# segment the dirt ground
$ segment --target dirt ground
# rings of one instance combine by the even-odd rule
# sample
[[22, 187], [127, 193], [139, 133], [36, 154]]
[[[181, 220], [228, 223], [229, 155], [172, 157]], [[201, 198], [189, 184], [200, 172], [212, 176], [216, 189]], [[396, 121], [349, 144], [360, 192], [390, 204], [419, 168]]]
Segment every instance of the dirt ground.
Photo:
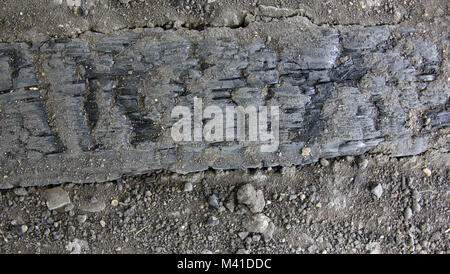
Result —
[[[428, 152], [417, 156], [396, 158], [369, 152], [362, 156], [331, 159], [302, 167], [269, 168], [226, 171], [211, 170], [187, 175], [172, 174], [165, 171], [137, 177], [125, 177], [115, 182], [81, 185], [68, 183], [60, 186], [71, 202], [57, 210], [49, 210], [47, 192], [54, 187], [34, 187], [0, 191], [0, 253], [442, 253], [447, 254], [450, 250], [449, 132], [448, 128], [439, 131], [430, 139]], [[305, 16], [315, 24], [344, 25], [372, 25], [397, 24], [414, 28], [440, 45], [441, 37], [448, 37], [449, 2], [444, 0], [412, 0], [396, 1], [374, 0], [289, 1], [185, 0], [81, 0], [80, 7], [69, 7], [65, 1], [43, 0], [3, 0], [0, 9], [0, 42], [31, 41], [37, 36], [46, 35], [53, 37], [76, 37], [87, 31], [109, 33], [122, 29], [162, 27], [166, 29], [185, 28], [199, 30], [219, 27], [242, 28], [258, 19], [258, 13], [271, 6], [278, 7], [282, 16]], [[249, 231], [249, 223], [255, 222], [249, 209], [237, 197], [238, 189], [249, 182], [258, 190], [262, 190], [265, 202], [263, 213], [273, 225], [273, 230], [262, 233]]]

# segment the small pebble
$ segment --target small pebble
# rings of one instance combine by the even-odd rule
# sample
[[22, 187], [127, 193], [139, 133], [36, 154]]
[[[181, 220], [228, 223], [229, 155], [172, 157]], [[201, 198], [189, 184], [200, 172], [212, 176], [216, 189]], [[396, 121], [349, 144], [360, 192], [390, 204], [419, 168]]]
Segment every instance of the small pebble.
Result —
[[352, 162], [356, 159], [352, 156], [346, 156], [345, 158], [347, 162]]
[[65, 206], [71, 203], [68, 193], [62, 188], [60, 187], [54, 187], [56, 188], [49, 189], [45, 192], [46, 200], [47, 198], [47, 203], [46, 203], [49, 209], [50, 210], [54, 210]]
[[413, 201], [413, 208], [412, 208], [414, 213], [419, 213], [421, 209], [421, 207], [418, 201]]
[[370, 160], [368, 160], [364, 158], [365, 159], [360, 159], [358, 162], [358, 167], [363, 170], [367, 168], [369, 161]]
[[77, 7], [76, 11], [75, 9], [77, 15], [84, 17], [86, 17], [88, 14], [88, 10], [82, 7]]
[[208, 204], [213, 208], [217, 209], [219, 208], [219, 204], [217, 196], [213, 194], [213, 195], [210, 196], [208, 200]]
[[252, 237], [253, 242], [259, 242], [261, 238], [261, 237], [262, 236], [257, 234]]
[[247, 230], [250, 232], [259, 233], [264, 233], [268, 227], [271, 222], [271, 220], [265, 215], [261, 213], [260, 213], [250, 218], [248, 223], [245, 225]]
[[262, 191], [263, 190], [256, 190], [253, 185], [249, 184], [246, 184], [239, 188], [237, 192], [237, 199], [239, 203], [247, 205], [251, 212], [255, 213], [262, 212], [265, 206], [265, 202], [264, 195]]
[[68, 212], [73, 210], [74, 209], [74, 205], [71, 203], [67, 205], [66, 205], [64, 209], [65, 212]]
[[243, 231], [244, 232], [239, 232], [238, 235], [241, 240], [243, 240], [248, 236], [249, 232]]
[[193, 187], [192, 183], [188, 182], [186, 184], [185, 182], [184, 188], [184, 192], [189, 192], [193, 191]]
[[215, 226], [219, 224], [219, 219], [217, 217], [213, 216], [212, 216], [208, 219], [207, 224], [209, 226]]
[[87, 219], [87, 215], [79, 215], [78, 214], [77, 219], [80, 224], [83, 224]]
[[27, 191], [23, 188], [15, 188], [14, 190], [14, 194], [18, 196], [23, 196], [27, 195]]
[[117, 207], [119, 203], [117, 199], [116, 201], [115, 199], [111, 201], [111, 205], [114, 207]]
[[304, 157], [308, 157], [311, 153], [311, 149], [309, 147], [306, 147], [302, 148], [302, 156]]
[[411, 208], [409, 207], [405, 209], [404, 215], [405, 219], [410, 219], [412, 217], [413, 213]]
[[235, 253], [238, 254], [250, 254], [250, 251], [245, 249], [240, 249]]
[[326, 167], [330, 165], [329, 161], [327, 159], [323, 158], [321, 159], [320, 160], [320, 164], [324, 167]]
[[378, 184], [378, 185], [373, 188], [372, 187], [371, 193], [377, 197], [378, 199], [381, 198], [383, 191], [381, 184]]
[[430, 177], [432, 174], [431, 170], [428, 168], [424, 168], [423, 171], [427, 177]]
[[229, 200], [225, 203], [225, 207], [231, 212], [234, 212], [235, 206], [234, 201], [231, 199]]

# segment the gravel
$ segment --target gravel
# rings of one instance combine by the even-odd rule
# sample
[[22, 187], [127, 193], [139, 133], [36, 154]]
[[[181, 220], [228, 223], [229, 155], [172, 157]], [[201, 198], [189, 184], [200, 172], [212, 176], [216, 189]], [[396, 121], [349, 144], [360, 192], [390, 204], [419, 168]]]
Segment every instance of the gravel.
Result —
[[[8, 244], [0, 238], [0, 247], [6, 254], [18, 250], [30, 250], [36, 253], [142, 253], [197, 253], [207, 250], [217, 253], [234, 253], [238, 252], [261, 253], [398, 253], [406, 252], [429, 253], [445, 251], [448, 245], [444, 240], [447, 223], [442, 214], [445, 197], [441, 196], [436, 200], [437, 189], [444, 188], [445, 184], [437, 170], [433, 178], [441, 178], [432, 185], [421, 182], [428, 179], [420, 172], [415, 175], [397, 171], [404, 179], [389, 181], [385, 174], [397, 174], [391, 170], [403, 165], [387, 163], [382, 172], [375, 174], [369, 166], [363, 173], [354, 164], [345, 161], [335, 161], [338, 173], [315, 172], [319, 164], [290, 171], [292, 182], [286, 181], [284, 175], [276, 170], [259, 170], [267, 179], [257, 184], [252, 181], [253, 174], [235, 171], [218, 176], [215, 171], [207, 171], [195, 179], [190, 175], [185, 176], [163, 175], [151, 184], [144, 184], [145, 178], [125, 178], [119, 182], [111, 184], [77, 185], [65, 188], [66, 195], [73, 198], [71, 211], [51, 210], [40, 200], [41, 192], [29, 188], [27, 196], [17, 196], [13, 190], [0, 193], [0, 205], [11, 210], [0, 211], [1, 231], [8, 239]], [[261, 212], [253, 213], [241, 197], [237, 200], [238, 192], [251, 193], [257, 192], [256, 186], [264, 184], [264, 197], [270, 197]], [[367, 191], [374, 182], [387, 181], [383, 191], [390, 194], [381, 199], [369, 199], [373, 194]], [[107, 206], [100, 212], [85, 212], [80, 205], [117, 200], [117, 206]], [[192, 190], [187, 196], [183, 190], [186, 180], [203, 187]], [[348, 178], [354, 178], [357, 173], [366, 178], [356, 185]], [[408, 219], [403, 217], [409, 206], [414, 216]], [[423, 205], [419, 214], [415, 210], [415, 203]], [[220, 208], [212, 207], [217, 199]], [[400, 217], [396, 208], [403, 208]], [[405, 232], [405, 221], [408, 228]]]

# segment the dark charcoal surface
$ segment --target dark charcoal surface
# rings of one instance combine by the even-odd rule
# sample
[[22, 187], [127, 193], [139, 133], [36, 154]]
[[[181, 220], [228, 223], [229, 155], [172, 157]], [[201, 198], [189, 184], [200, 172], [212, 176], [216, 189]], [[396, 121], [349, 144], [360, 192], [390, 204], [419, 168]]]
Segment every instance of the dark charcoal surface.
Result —
[[[449, 96], [448, 81], [441, 76], [442, 58], [436, 45], [413, 37], [409, 31], [391, 26], [365, 27], [316, 26], [303, 17], [293, 17], [264, 25], [268, 32], [279, 27], [296, 36], [286, 37], [272, 33], [277, 44], [247, 37], [252, 28], [230, 29], [218, 34], [194, 31], [165, 31], [159, 28], [122, 31], [112, 34], [86, 33], [75, 39], [45, 39], [33, 42], [31, 47], [24, 43], [0, 44], [0, 87], [1, 181], [1, 188], [73, 182], [98, 182], [118, 179], [124, 174], [138, 174], [160, 169], [184, 173], [213, 169], [232, 169], [277, 166], [303, 165], [325, 158], [360, 154], [372, 150], [397, 157], [419, 154], [426, 151], [429, 133], [449, 125]], [[178, 105], [192, 106], [195, 98], [203, 98], [203, 105], [234, 106], [263, 105], [280, 107], [280, 147], [275, 153], [262, 153], [258, 142], [174, 143], [169, 131], [175, 121], [171, 117], [171, 110]], [[310, 149], [310, 155], [301, 155], [304, 148]]]

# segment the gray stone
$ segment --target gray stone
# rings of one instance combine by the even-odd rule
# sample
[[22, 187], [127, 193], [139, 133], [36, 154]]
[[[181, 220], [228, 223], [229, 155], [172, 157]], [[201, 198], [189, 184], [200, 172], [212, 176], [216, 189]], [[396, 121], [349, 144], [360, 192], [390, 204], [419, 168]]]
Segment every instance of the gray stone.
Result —
[[347, 162], [353, 162], [355, 158], [353, 157], [355, 156], [349, 156], [351, 155], [345, 157], [345, 158]]
[[366, 248], [369, 252], [371, 254], [381, 254], [381, 250], [380, 245], [378, 242], [370, 242], [366, 247]]
[[70, 242], [66, 245], [66, 250], [72, 254], [81, 254], [82, 251], [88, 251], [89, 249], [89, 247], [87, 241], [78, 239], [74, 239], [74, 241]]
[[308, 253], [316, 253], [317, 249], [317, 246], [316, 245], [312, 245], [307, 248]]
[[246, 249], [241, 249], [237, 250], [236, 254], [250, 254], [250, 251]]
[[252, 213], [258, 213], [263, 211], [265, 204], [264, 194], [263, 194], [262, 190], [260, 190], [256, 191], [252, 184], [247, 184], [241, 187], [240, 187], [237, 193], [237, 198], [239, 203], [247, 205]]
[[320, 164], [324, 167], [328, 167], [330, 164], [328, 160], [324, 158], [321, 158], [320, 160]]
[[378, 199], [381, 198], [383, 192], [383, 188], [382, 188], [381, 184], [376, 185], [373, 189], [372, 187], [371, 193], [377, 197]]
[[207, 223], [208, 226], [215, 226], [219, 224], [219, 219], [217, 217], [213, 216], [212, 216], [208, 218]]
[[269, 227], [269, 223], [271, 223], [271, 222], [270, 218], [265, 215], [261, 213], [251, 216], [245, 226], [248, 232], [259, 233], [264, 233], [267, 229]]
[[245, 231], [241, 232], [239, 232], [238, 235], [241, 240], [244, 240], [249, 234], [249, 232]]
[[362, 170], [366, 169], [369, 163], [369, 160], [364, 158], [360, 158], [358, 161], [358, 167]]
[[58, 209], [70, 204], [71, 203], [70, 198], [67, 192], [61, 187], [56, 187], [45, 191], [45, 196], [47, 200], [46, 204], [49, 209], [49, 210], [53, 210]]
[[201, 254], [209, 255], [214, 254], [212, 251], [206, 249], [204, 250], [203, 250]]
[[306, 233], [301, 233], [298, 238], [298, 241], [299, 245], [302, 249], [306, 249], [310, 246], [314, 244], [315, 241], [314, 240], [311, 236]]
[[270, 222], [268, 225], [268, 226], [264, 232], [262, 234], [263, 237], [266, 242], [272, 240], [274, 232], [275, 232], [275, 226], [273, 222]]
[[416, 199], [414, 202], [413, 200], [412, 208], [414, 213], [419, 213], [421, 210], [421, 208], [420, 204]]
[[235, 207], [235, 203], [234, 198], [231, 197], [226, 201], [225, 206], [230, 212], [234, 212]]
[[189, 182], [186, 182], [184, 186], [184, 192], [189, 192], [193, 191], [193, 184]]
[[64, 209], [65, 212], [69, 212], [73, 210], [75, 206], [71, 203], [67, 205], [66, 205]]
[[27, 194], [27, 193], [26, 189], [22, 188], [15, 188], [14, 190], [14, 194], [18, 196], [26, 196]]
[[413, 215], [412, 209], [409, 207], [407, 207], [404, 212], [404, 216], [406, 220], [410, 219]]
[[261, 235], [256, 234], [255, 236], [254, 234], [252, 238], [253, 242], [259, 242], [261, 238]]
[[208, 200], [208, 204], [213, 208], [217, 209], [219, 208], [219, 204], [217, 196], [214, 194], [210, 196]]
[[77, 218], [78, 223], [82, 224], [86, 222], [85, 221], [87, 220], [87, 215], [78, 215]]

